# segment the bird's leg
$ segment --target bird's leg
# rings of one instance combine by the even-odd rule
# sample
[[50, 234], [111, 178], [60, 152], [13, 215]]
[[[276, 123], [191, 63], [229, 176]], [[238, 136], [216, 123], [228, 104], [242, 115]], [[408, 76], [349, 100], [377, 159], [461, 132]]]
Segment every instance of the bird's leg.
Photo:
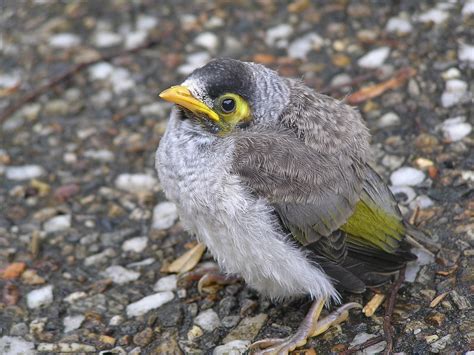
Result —
[[251, 345], [249, 350], [251, 354], [286, 354], [298, 347], [305, 345], [309, 337], [310, 338], [322, 334], [330, 327], [338, 324], [344, 321], [348, 318], [348, 311], [353, 308], [361, 308], [362, 306], [357, 303], [349, 303], [344, 305], [323, 319], [318, 321], [321, 312], [324, 305], [324, 300], [317, 300], [312, 305], [310, 309], [294, 335], [281, 339], [264, 339], [256, 342]]

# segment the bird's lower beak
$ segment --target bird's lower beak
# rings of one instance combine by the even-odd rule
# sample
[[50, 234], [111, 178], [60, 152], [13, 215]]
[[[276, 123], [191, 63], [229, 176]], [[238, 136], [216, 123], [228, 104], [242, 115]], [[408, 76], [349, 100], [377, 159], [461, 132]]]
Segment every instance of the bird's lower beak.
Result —
[[189, 110], [198, 116], [206, 115], [206, 116], [215, 121], [219, 121], [219, 117], [218, 114], [201, 101], [197, 100], [190, 92], [186, 87], [182, 86], [173, 86], [163, 91], [158, 95], [165, 100], [176, 104], [185, 108]]

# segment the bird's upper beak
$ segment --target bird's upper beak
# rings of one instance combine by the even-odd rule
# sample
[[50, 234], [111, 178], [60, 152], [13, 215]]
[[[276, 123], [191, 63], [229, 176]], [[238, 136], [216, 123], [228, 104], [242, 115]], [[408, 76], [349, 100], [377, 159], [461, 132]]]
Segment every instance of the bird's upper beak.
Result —
[[199, 116], [205, 115], [211, 119], [216, 122], [220, 120], [218, 114], [201, 101], [195, 98], [185, 86], [173, 86], [159, 93], [160, 97], [165, 100], [174, 103], [187, 109]]

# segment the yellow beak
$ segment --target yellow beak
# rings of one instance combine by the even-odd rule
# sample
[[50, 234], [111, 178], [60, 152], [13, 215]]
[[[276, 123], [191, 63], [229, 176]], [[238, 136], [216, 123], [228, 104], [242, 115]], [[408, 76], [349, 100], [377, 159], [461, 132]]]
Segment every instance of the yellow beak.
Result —
[[173, 86], [161, 92], [159, 95], [164, 100], [174, 103], [187, 109], [199, 116], [205, 115], [216, 122], [220, 120], [218, 114], [202, 102], [196, 99], [185, 86]]

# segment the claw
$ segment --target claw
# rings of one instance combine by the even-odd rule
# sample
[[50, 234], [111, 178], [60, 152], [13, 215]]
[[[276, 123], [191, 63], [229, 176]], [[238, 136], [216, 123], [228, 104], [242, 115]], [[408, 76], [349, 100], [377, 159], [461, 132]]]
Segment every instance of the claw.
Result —
[[318, 320], [324, 304], [324, 300], [320, 300], [314, 302], [306, 316], [295, 334], [289, 337], [281, 339], [274, 338], [261, 340], [254, 343], [250, 346], [249, 351], [252, 354], [287, 354], [298, 347], [305, 345], [308, 339], [323, 333], [332, 326], [339, 324], [346, 320], [349, 314], [349, 310], [356, 308], [363, 308], [359, 303], [349, 303], [344, 305], [323, 319], [319, 321]]

